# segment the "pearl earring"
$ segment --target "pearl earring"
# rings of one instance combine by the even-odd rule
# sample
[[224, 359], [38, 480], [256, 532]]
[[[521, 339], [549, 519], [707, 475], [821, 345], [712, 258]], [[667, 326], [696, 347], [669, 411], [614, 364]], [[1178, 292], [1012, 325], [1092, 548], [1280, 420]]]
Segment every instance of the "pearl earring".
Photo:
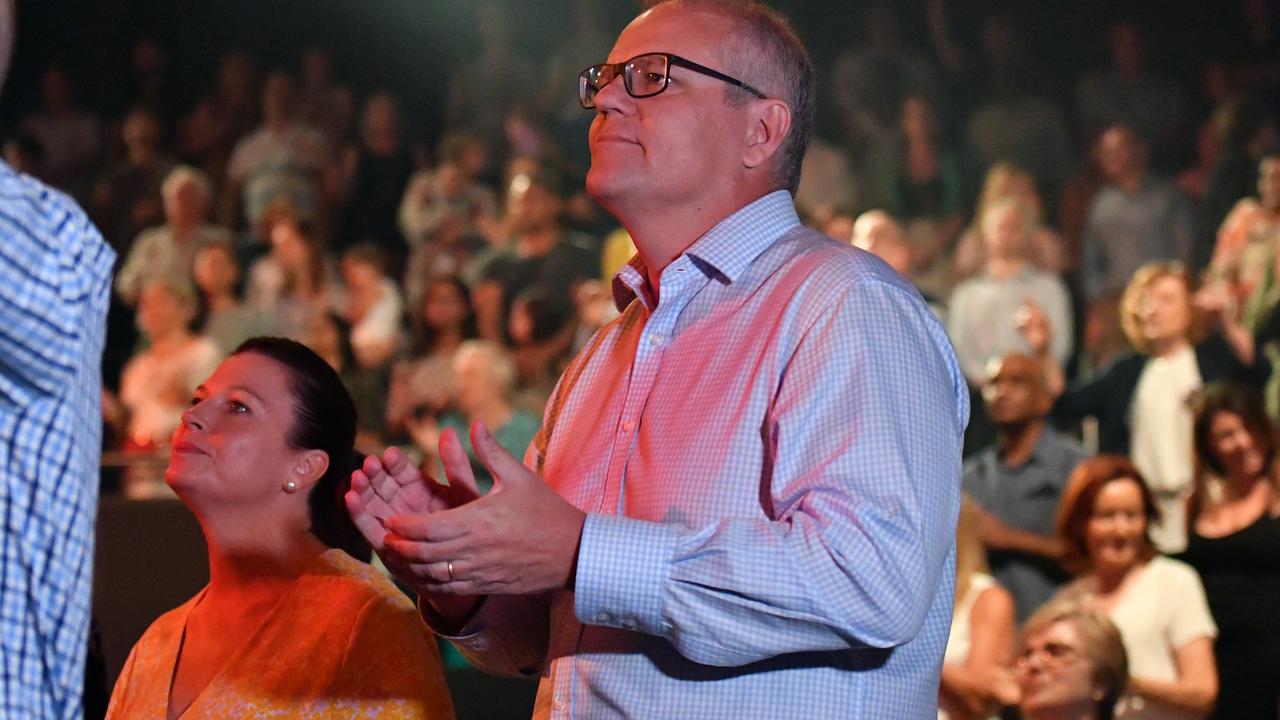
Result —
[[290, 480], [285, 483], [284, 487], [284, 491], [291, 494], [296, 492], [298, 488], [297, 482], [293, 480]]

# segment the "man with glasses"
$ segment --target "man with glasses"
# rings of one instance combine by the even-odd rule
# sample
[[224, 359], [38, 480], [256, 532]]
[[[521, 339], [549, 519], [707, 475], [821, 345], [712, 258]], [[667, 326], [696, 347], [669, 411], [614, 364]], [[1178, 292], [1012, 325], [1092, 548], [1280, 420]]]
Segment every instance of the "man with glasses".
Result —
[[482, 425], [472, 429], [473, 445], [497, 481], [489, 495], [459, 504], [457, 488], [470, 486], [470, 471], [453, 435], [440, 441], [452, 497], [423, 482], [394, 451], [356, 473], [348, 500], [356, 521], [393, 570], [419, 591], [423, 617], [484, 670], [542, 675], [535, 717], [848, 718], [932, 718], [954, 589], [953, 547], [967, 391], [943, 330], [915, 291], [878, 259], [800, 226], [792, 201], [813, 113], [813, 72], [802, 45], [779, 15], [755, 2], [672, 0], [641, 14], [622, 32], [607, 62], [585, 69], [579, 80], [581, 104], [595, 111], [587, 188], [633, 236], [639, 253], [616, 277], [612, 293], [622, 316], [596, 334], [561, 379], [524, 465], [500, 450]]

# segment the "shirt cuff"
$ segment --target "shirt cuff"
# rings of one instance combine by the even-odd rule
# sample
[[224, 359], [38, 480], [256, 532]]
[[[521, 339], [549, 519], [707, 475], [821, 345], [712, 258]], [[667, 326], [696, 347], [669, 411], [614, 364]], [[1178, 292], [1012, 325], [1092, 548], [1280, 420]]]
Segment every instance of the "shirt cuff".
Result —
[[575, 615], [580, 623], [618, 628], [664, 637], [669, 629], [662, 619], [662, 603], [679, 530], [676, 526], [612, 515], [588, 514], [584, 525], [576, 573], [574, 604]]
[[437, 635], [447, 640], [464, 646], [476, 652], [483, 652], [489, 649], [489, 639], [493, 634], [492, 629], [505, 626], [504, 619], [499, 603], [490, 602], [490, 597], [483, 598], [470, 617], [460, 628], [453, 630], [435, 610], [427, 600], [420, 595], [417, 602], [418, 613], [427, 628]]

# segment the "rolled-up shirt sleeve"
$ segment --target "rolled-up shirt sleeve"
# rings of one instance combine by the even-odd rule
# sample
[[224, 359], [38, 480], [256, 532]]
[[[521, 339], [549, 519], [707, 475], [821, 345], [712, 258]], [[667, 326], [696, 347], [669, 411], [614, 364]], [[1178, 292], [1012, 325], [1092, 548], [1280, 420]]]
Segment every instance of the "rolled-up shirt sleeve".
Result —
[[953, 593], [945, 568], [953, 546], [961, 470], [961, 442], [968, 411], [967, 391], [946, 336], [920, 298], [902, 286], [866, 279], [841, 292], [836, 303], [811, 310], [784, 363], [761, 430], [770, 474], [761, 495], [761, 517], [730, 517], [698, 527], [590, 513], [583, 530], [575, 587], [575, 615], [580, 622], [626, 629], [664, 637], [685, 657], [706, 665], [738, 666], [787, 653], [901, 645], [914, 638], [939, 595]]

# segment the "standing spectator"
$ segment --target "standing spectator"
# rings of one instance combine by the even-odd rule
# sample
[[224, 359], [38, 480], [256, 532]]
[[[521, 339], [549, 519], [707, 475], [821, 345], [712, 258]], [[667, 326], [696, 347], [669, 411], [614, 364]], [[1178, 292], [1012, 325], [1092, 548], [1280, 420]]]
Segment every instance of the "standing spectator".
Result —
[[1097, 419], [1100, 452], [1130, 456], [1155, 495], [1161, 521], [1152, 523], [1151, 536], [1156, 547], [1164, 552], [1177, 552], [1185, 546], [1185, 501], [1191, 490], [1191, 439], [1192, 415], [1187, 401], [1200, 386], [1218, 380], [1238, 380], [1261, 387], [1270, 369], [1256, 361], [1252, 336], [1232, 317], [1218, 312], [1216, 333], [1202, 310], [1194, 305], [1192, 280], [1182, 264], [1157, 262], [1144, 265], [1134, 276], [1121, 299], [1121, 325], [1136, 354], [1117, 361], [1097, 375], [1065, 392], [1061, 367], [1047, 357], [1048, 337], [1053, 332], [1041, 311], [1032, 311], [1023, 326], [1030, 344], [1047, 369], [1051, 391], [1059, 396], [1053, 411], [1059, 421], [1077, 422], [1089, 415]]
[[1060, 236], [1045, 225], [1044, 203], [1033, 178], [1029, 173], [1006, 162], [996, 162], [987, 172], [979, 195], [973, 223], [964, 232], [957, 243], [952, 263], [953, 281], [958, 282], [980, 272], [986, 260], [986, 244], [982, 230], [982, 221], [988, 211], [1002, 200], [1013, 200], [1020, 204], [1029, 215], [1033, 227], [1026, 248], [1028, 262], [1036, 268], [1051, 273], [1061, 273], [1072, 267], [1072, 260]]
[[414, 167], [412, 157], [404, 142], [398, 106], [394, 98], [387, 93], [376, 93], [366, 102], [362, 116], [359, 146], [346, 149], [342, 170], [345, 202], [341, 236], [348, 242], [373, 242], [390, 259], [392, 267], [403, 267], [408, 257], [408, 247], [397, 226], [396, 218], [399, 205]]
[[[0, 399], [0, 509], [6, 520], [0, 527], [0, 559], [5, 577], [0, 587], [0, 653], [6, 670], [0, 674], [0, 716], [73, 720], [83, 716], [82, 698], [91, 599], [95, 517], [98, 501], [101, 431], [101, 364], [114, 253], [81, 210], [65, 195], [11, 169], [0, 160], [0, 189], [6, 221], [0, 228]], [[14, 2], [0, 2], [0, 86], [4, 82], [14, 38]]]
[[143, 230], [156, 224], [162, 219], [161, 188], [173, 167], [173, 160], [162, 150], [163, 134], [159, 120], [150, 110], [136, 109], [127, 114], [121, 128], [126, 154], [125, 160], [110, 169], [98, 183], [93, 192], [92, 207], [106, 238], [121, 255], [126, 255], [138, 234]]
[[[986, 367], [989, 362], [1010, 352], [1026, 352], [1030, 349], [1019, 329], [1019, 319], [1025, 305], [1032, 304], [1043, 309], [1055, 327], [1072, 328], [1070, 299], [1067, 288], [1059, 277], [1033, 267], [1028, 260], [1028, 249], [1035, 229], [1029, 209], [1012, 200], [1004, 200], [987, 209], [981, 220], [985, 260], [982, 273], [961, 282], [954, 290], [948, 303], [948, 330], [962, 368], [971, 385], [979, 388], [986, 379]], [[1058, 363], [1066, 363], [1071, 349], [1070, 334], [1063, 333], [1055, 335], [1049, 352]]]
[[1188, 202], [1172, 182], [1148, 174], [1146, 145], [1131, 128], [1115, 124], [1105, 131], [1099, 141], [1099, 156], [1102, 171], [1107, 183], [1093, 198], [1087, 217], [1082, 243], [1082, 283], [1086, 298], [1091, 299], [1109, 290], [1124, 286], [1142, 264], [1155, 260], [1187, 262], [1191, 260], [1193, 237], [1192, 219]]
[[1221, 226], [1231, 210], [1241, 200], [1251, 195], [1255, 187], [1258, 166], [1264, 155], [1275, 150], [1278, 137], [1275, 118], [1257, 101], [1249, 98], [1239, 98], [1227, 104], [1222, 113], [1222, 152], [1208, 179], [1202, 211], [1203, 225], [1210, 240], [1214, 231]]
[[261, 218], [269, 203], [279, 198], [287, 198], [302, 218], [315, 222], [322, 220], [321, 177], [328, 162], [328, 151], [324, 136], [318, 130], [302, 123], [298, 116], [297, 98], [293, 81], [287, 74], [276, 72], [267, 77], [262, 95], [262, 125], [237, 143], [227, 166], [227, 181], [223, 193], [222, 222], [230, 227], [242, 227], [242, 220], [254, 232], [258, 231]]
[[1059, 593], [1060, 600], [1079, 603], [1109, 617], [1121, 633], [1129, 661], [1129, 682], [1117, 708], [1117, 717], [1133, 720], [1173, 720], [1204, 717], [1214, 706], [1218, 685], [1213, 646], [1217, 630], [1205, 599], [1205, 592], [1198, 574], [1183, 562], [1158, 555], [1147, 534], [1151, 522], [1159, 516], [1154, 497], [1137, 469], [1124, 457], [1105, 455], [1086, 460], [1073, 473], [1064, 493], [1056, 524], [1064, 550], [1064, 564], [1079, 576]]
[[1054, 603], [1044, 607], [1027, 620], [1020, 637], [1016, 668], [1021, 697], [1018, 708], [1024, 720], [1111, 720], [1116, 717], [1115, 708], [1129, 678], [1127, 658], [1121, 635], [1112, 622], [1098, 613], [1067, 603]]
[[1195, 487], [1188, 506], [1188, 546], [1181, 558], [1198, 570], [1203, 581], [1209, 607], [1221, 631], [1215, 649], [1220, 679], [1219, 701], [1211, 717], [1215, 720], [1274, 717], [1280, 702], [1280, 627], [1276, 622], [1275, 608], [1280, 607], [1280, 493], [1277, 431], [1256, 393], [1246, 388], [1224, 384], [1207, 387], [1196, 403], [1194, 429], [1196, 466]]
[[275, 333], [290, 338], [303, 338], [318, 313], [345, 308], [345, 301], [341, 280], [334, 264], [324, 251], [312, 225], [284, 213], [269, 224], [270, 253], [257, 261], [251, 268], [247, 294], [247, 303], [269, 314]]
[[116, 291], [127, 304], [134, 304], [142, 287], [148, 280], [166, 278], [190, 282], [193, 258], [197, 249], [207, 242], [231, 243], [231, 236], [227, 229], [207, 223], [211, 191], [209, 183], [204, 173], [189, 166], [180, 166], [169, 173], [161, 187], [165, 224], [142, 232], [135, 242], [116, 278]]
[[505, 247], [494, 250], [475, 261], [474, 303], [481, 337], [500, 342], [505, 338], [511, 304], [517, 295], [529, 288], [539, 288], [545, 291], [559, 319], [558, 328], [568, 321], [573, 309], [571, 291], [576, 282], [597, 278], [600, 268], [600, 257], [594, 241], [587, 236], [564, 229], [560, 220], [563, 201], [560, 179], [543, 166], [532, 171], [515, 175], [510, 182], [507, 194], [507, 221], [512, 237]]
[[1210, 267], [1211, 275], [1228, 284], [1233, 298], [1243, 306], [1243, 323], [1252, 331], [1257, 332], [1262, 322], [1280, 300], [1280, 274], [1277, 270], [1280, 256], [1280, 152], [1264, 155], [1258, 164], [1256, 186], [1257, 198], [1247, 197], [1240, 200], [1229, 213], [1219, 229]]
[[998, 429], [997, 442], [966, 462], [962, 486], [973, 502], [979, 536], [984, 544], [993, 577], [1012, 595], [1020, 622], [1050, 598], [1066, 577], [1059, 568], [1061, 545], [1055, 534], [1054, 518], [1067, 477], [1086, 454], [1078, 444], [1057, 434], [1045, 423], [1052, 401], [1037, 363], [1025, 355], [1010, 355], [993, 365], [983, 393], [988, 416]]

